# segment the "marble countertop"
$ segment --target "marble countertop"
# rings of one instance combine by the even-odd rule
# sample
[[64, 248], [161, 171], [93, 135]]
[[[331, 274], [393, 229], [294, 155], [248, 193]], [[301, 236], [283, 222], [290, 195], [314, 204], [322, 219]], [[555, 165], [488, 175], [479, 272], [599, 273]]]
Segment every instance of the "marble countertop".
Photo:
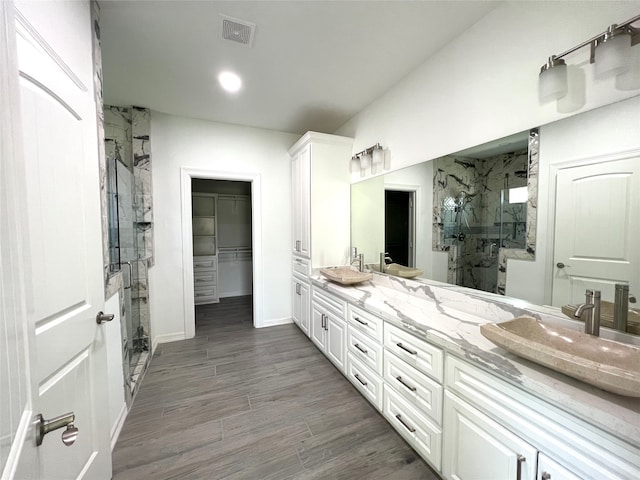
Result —
[[346, 287], [333, 283], [318, 275], [310, 277], [313, 285], [329, 292], [421, 337], [445, 350], [489, 371], [500, 378], [636, 447], [640, 446], [640, 399], [609, 393], [519, 357], [495, 345], [480, 333], [480, 324], [504, 321], [525, 314], [548, 321], [562, 321], [562, 318], [553, 318], [542, 309], [538, 311], [468, 295], [459, 291], [375, 274], [374, 280]]

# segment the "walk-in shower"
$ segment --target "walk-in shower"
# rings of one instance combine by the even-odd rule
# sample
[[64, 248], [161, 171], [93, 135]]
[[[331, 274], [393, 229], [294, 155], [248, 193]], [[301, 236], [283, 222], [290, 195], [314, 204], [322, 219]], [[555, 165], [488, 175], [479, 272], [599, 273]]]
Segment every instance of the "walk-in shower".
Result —
[[498, 293], [498, 281], [499, 256], [501, 248], [525, 248], [526, 238], [526, 217], [527, 153], [526, 149], [480, 159], [450, 156], [437, 159], [435, 187], [436, 212], [439, 217], [440, 245], [449, 249], [449, 273], [452, 281], [461, 286]]
[[109, 225], [109, 271], [111, 275], [121, 271], [124, 293], [121, 308], [121, 318], [123, 350], [124, 375], [128, 400], [132, 397], [135, 391], [138, 378], [146, 366], [150, 350], [149, 337], [148, 285], [147, 260], [144, 245], [140, 245], [144, 237], [142, 233], [148, 224], [143, 217], [143, 208], [139, 204], [142, 198], [134, 172], [131, 137], [131, 116], [130, 109], [117, 107], [106, 107], [105, 112], [105, 145], [107, 168], [107, 189]]

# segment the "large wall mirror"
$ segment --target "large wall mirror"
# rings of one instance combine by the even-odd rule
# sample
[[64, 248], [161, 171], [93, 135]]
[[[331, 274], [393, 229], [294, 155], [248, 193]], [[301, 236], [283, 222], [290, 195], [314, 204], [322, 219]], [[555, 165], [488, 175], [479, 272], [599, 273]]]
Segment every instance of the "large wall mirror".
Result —
[[[607, 119], [614, 115], [638, 116], [640, 101], [631, 99], [548, 125], [355, 183], [351, 187], [351, 244], [364, 254], [366, 263], [373, 269], [417, 280], [442, 282], [460, 288], [468, 288], [467, 293], [518, 298], [537, 305], [550, 305], [571, 312], [567, 306], [582, 303], [586, 288], [601, 289], [603, 297], [603, 325], [607, 326], [612, 314], [616, 284], [627, 284], [633, 297], [640, 295], [640, 252], [636, 240], [640, 230], [640, 142], [635, 141], [623, 146], [615, 139], [621, 135], [638, 135], [636, 122], [620, 133], [620, 126], [606, 126]], [[631, 303], [628, 332], [640, 334], [640, 311]], [[387, 253], [387, 264], [381, 265], [380, 253]]]

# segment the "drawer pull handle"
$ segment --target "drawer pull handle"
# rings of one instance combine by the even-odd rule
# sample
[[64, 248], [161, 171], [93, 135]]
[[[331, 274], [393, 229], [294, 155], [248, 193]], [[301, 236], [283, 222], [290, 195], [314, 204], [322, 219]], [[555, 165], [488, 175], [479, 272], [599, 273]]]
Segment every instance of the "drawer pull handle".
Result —
[[364, 354], [367, 354], [368, 352], [367, 350], [363, 348], [358, 344], [356, 344], [358, 343], [354, 344], [354, 347]]
[[396, 379], [399, 382], [405, 387], [411, 391], [414, 392], [418, 389], [417, 388], [408, 384], [403, 380], [401, 376], [397, 376]]
[[368, 385], [367, 384], [367, 382], [361, 379], [358, 374], [355, 374], [354, 377], [364, 386]]
[[400, 414], [397, 414], [395, 417], [409, 432], [413, 433], [417, 430], [416, 429], [407, 424], [402, 418]]
[[358, 322], [363, 325], [367, 326], [368, 324], [369, 323], [362, 320], [358, 317], [354, 317], [354, 320]]
[[298, 283], [296, 283], [296, 289], [295, 287], [296, 294], [301, 295], [300, 288], [301, 290], [301, 285]]
[[522, 476], [522, 464], [526, 461], [526, 457], [522, 455], [518, 454], [517, 459], [517, 465], [516, 480], [521, 480]]
[[406, 347], [401, 343], [397, 343], [397, 345], [398, 347], [412, 355], [417, 355], [418, 352], [414, 350], [412, 350]]

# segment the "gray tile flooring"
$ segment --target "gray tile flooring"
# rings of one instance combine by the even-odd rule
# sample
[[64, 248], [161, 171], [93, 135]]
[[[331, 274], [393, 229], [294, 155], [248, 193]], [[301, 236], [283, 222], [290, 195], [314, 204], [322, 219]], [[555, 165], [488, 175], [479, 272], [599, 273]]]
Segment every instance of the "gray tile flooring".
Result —
[[198, 306], [196, 312], [196, 338], [160, 345], [155, 353], [113, 453], [113, 480], [144, 479], [276, 479], [348, 479], [439, 480], [439, 478], [370, 405], [293, 324], [254, 330], [252, 326], [251, 297], [223, 299], [220, 304]]

